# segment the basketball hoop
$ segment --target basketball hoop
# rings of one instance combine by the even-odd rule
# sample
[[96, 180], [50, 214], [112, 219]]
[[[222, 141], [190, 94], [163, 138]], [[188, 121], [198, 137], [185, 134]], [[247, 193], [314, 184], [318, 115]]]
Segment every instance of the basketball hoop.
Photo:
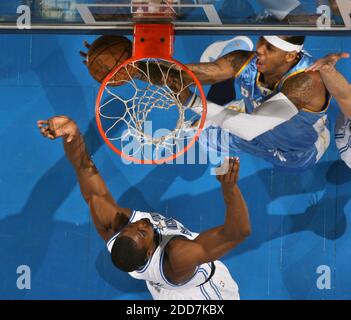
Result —
[[152, 19], [173, 20], [176, 16], [176, 11], [174, 5], [178, 4], [178, 0], [167, 0], [163, 1], [157, 0], [132, 0], [131, 13], [135, 22], [139, 19], [145, 22], [147, 20]]
[[[173, 25], [168, 23], [154, 24], [138, 24], [134, 26], [133, 56], [110, 72], [101, 85], [96, 102], [96, 118], [99, 131], [107, 145], [115, 152], [128, 161], [141, 164], [160, 164], [172, 161], [185, 153], [192, 147], [199, 136], [205, 123], [206, 113], [206, 98], [200, 83], [193, 73], [185, 66], [172, 58], [173, 52], [174, 32]], [[192, 104], [197, 97], [201, 97], [203, 108], [201, 119], [191, 110]]]

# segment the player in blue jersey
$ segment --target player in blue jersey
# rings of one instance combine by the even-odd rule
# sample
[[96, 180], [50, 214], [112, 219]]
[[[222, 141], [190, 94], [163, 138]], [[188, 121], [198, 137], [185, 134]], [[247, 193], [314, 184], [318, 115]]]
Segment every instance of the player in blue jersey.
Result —
[[[313, 59], [303, 51], [304, 37], [296, 36], [263, 36], [258, 41], [255, 52], [239, 50], [231, 52], [213, 62], [192, 64], [188, 66], [203, 84], [215, 84], [233, 78], [240, 89], [242, 97], [242, 101], [233, 101], [224, 107], [208, 101], [208, 111], [206, 129], [200, 137], [200, 143], [206, 147], [218, 151], [229, 149], [229, 153], [234, 154], [241, 150], [263, 158], [278, 167], [290, 170], [299, 170], [311, 168], [322, 156], [329, 145], [330, 139], [326, 113], [330, 100], [330, 96], [318, 72], [305, 70], [314, 63]], [[193, 110], [200, 113], [203, 109], [199, 101], [192, 101]], [[224, 130], [230, 133], [229, 138], [224, 140], [220, 137]], [[218, 134], [209, 133], [217, 130]], [[223, 146], [222, 139], [227, 145]]]
[[225, 161], [217, 177], [221, 184], [224, 201], [226, 206], [224, 224], [199, 234], [191, 232], [177, 220], [165, 217], [160, 214], [136, 211], [126, 208], [122, 208], [117, 204], [88, 154], [84, 140], [75, 122], [64, 116], [58, 116], [50, 119], [38, 121], [38, 126], [43, 136], [50, 139], [63, 138], [64, 149], [67, 157], [75, 169], [81, 192], [90, 209], [91, 215], [98, 232], [107, 243], [107, 247], [110, 252], [113, 263], [120, 269], [129, 273], [132, 277], [145, 280], [154, 299], [227, 299], [239, 299], [238, 287], [224, 264], [217, 260], [244, 240], [250, 234], [251, 229], [247, 207], [244, 199], [237, 184], [239, 173], [239, 160], [233, 157]]

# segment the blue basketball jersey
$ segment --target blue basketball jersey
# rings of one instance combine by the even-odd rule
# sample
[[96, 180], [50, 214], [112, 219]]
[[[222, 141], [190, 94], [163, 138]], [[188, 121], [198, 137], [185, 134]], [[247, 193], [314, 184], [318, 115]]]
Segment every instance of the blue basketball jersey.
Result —
[[[326, 99], [327, 101], [321, 112], [313, 112], [308, 110], [307, 107], [299, 110], [298, 114], [286, 122], [265, 133], [250, 141], [246, 141], [230, 134], [230, 143], [235, 151], [239, 149], [256, 155], [264, 158], [277, 166], [294, 169], [306, 169], [316, 163], [321, 157], [329, 145], [330, 137], [326, 112], [331, 98], [328, 92]], [[287, 73], [282, 78], [275, 86], [273, 90], [266, 89], [260, 82], [260, 78], [261, 74], [258, 72], [256, 64], [257, 58], [253, 55], [242, 68], [236, 78], [236, 83], [240, 88], [245, 104], [245, 110], [248, 114], [252, 113], [255, 109], [280, 91], [285, 81], [291, 77], [302, 72], [313, 63], [313, 59], [305, 54], [302, 54], [300, 61]]]

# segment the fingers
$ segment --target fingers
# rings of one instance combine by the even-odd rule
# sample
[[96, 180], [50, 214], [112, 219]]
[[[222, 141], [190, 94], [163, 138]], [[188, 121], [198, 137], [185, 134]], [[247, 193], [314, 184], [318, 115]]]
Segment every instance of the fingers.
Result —
[[38, 128], [41, 129], [44, 125], [48, 125], [48, 121], [46, 120], [38, 120], [37, 123]]
[[346, 58], [344, 59], [350, 58], [350, 54], [346, 52], [342, 53], [341, 54], [341, 58]]
[[229, 165], [227, 174], [224, 177], [224, 182], [229, 183], [230, 183], [233, 171], [234, 162], [234, 158], [230, 157], [229, 160]]
[[80, 56], [85, 59], [81, 62], [83, 62], [83, 64], [87, 65], [88, 56], [87, 53], [83, 52], [84, 51], [79, 51]]
[[239, 176], [240, 160], [238, 157], [236, 158], [234, 158], [233, 167], [231, 172], [231, 176], [230, 178], [231, 182], [236, 183], [237, 183]]
[[223, 163], [217, 168], [216, 169], [216, 174], [217, 178], [220, 182], [224, 181], [224, 179], [229, 170], [229, 158], [225, 158]]
[[233, 157], [229, 159], [229, 168], [228, 172], [226, 176], [226, 182], [231, 184], [236, 183], [237, 178], [238, 174], [239, 164], [239, 158], [235, 158]]
[[68, 117], [64, 115], [60, 115], [52, 117], [47, 120], [38, 120], [37, 125], [40, 131], [43, 136], [48, 138], [53, 139], [60, 137], [67, 136], [71, 141], [76, 134], [77, 130], [76, 123]]
[[38, 124], [38, 126], [43, 137], [48, 138], [52, 140], [56, 138], [55, 137], [51, 131], [50, 132], [49, 126], [45, 126], [42, 124]]
[[316, 64], [314, 64], [310, 66], [305, 69], [305, 72], [309, 72], [314, 70], [313, 69], [315, 65]]
[[335, 65], [340, 59], [341, 59], [350, 57], [349, 56], [349, 54], [345, 52], [341, 53], [331, 54], [329, 57], [329, 61], [327, 62], [332, 63]]
[[346, 52], [342, 52], [344, 53], [339, 53], [331, 54], [327, 56], [324, 58], [317, 60], [314, 64], [307, 68], [306, 67], [306, 72], [313, 71], [315, 71], [326, 70], [335, 66], [340, 59], [346, 59], [350, 57], [350, 54]]
[[323, 59], [318, 60], [313, 64], [310, 66], [306, 68], [305, 72], [309, 72], [318, 71], [322, 64], [322, 61], [324, 61], [324, 57]]
[[225, 159], [222, 165], [218, 168], [217, 173], [217, 178], [221, 183], [232, 184], [237, 182], [238, 178], [238, 174], [240, 165], [240, 161], [239, 158], [231, 157]]
[[321, 59], [317, 61], [314, 64], [307, 68], [306, 69], [305, 71], [308, 72], [314, 72], [319, 71], [322, 66], [326, 64], [326, 63], [325, 59]]
[[38, 122], [37, 120], [37, 125], [40, 130], [41, 134], [45, 137], [49, 138], [53, 137], [52, 133], [50, 132], [49, 125], [49, 121], [47, 120], [39, 120]]
[[87, 41], [85, 40], [83, 43], [85, 47], [89, 50], [91, 48], [91, 44]]
[[84, 58], [87, 58], [87, 53], [82, 51], [79, 51], [80, 56]]
[[330, 61], [317, 61], [316, 63], [311, 66], [307, 68], [306, 68], [305, 72], [317, 72], [317, 71], [329, 69], [329, 68], [334, 67], [335, 63], [333, 63]]
[[[88, 63], [88, 53], [83, 51], [79, 51], [80, 56], [83, 58], [84, 58], [83, 63], [83, 64], [87, 65]], [[91, 44], [89, 42], [85, 41], [83, 43], [85, 48], [89, 50], [90, 50], [91, 46]]]

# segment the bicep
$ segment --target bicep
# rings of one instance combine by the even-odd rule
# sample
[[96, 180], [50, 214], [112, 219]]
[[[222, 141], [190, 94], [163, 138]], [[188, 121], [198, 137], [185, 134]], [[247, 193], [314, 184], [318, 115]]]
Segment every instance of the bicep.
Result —
[[[103, 238], [109, 237], [111, 233], [113, 233], [120, 227], [119, 223], [115, 223], [118, 216], [124, 216], [129, 219], [132, 210], [125, 208], [121, 208], [114, 199], [101, 176], [98, 172], [94, 165], [77, 173], [82, 194], [89, 207], [94, 223], [98, 231]], [[121, 222], [126, 219], [120, 219]]]
[[326, 90], [322, 80], [317, 72], [312, 73], [301, 73], [295, 76], [290, 78], [284, 82], [281, 91], [298, 109], [309, 109], [312, 111], [318, 112], [322, 110], [326, 102]]
[[223, 233], [223, 227], [216, 227], [200, 234], [198, 237], [193, 240], [184, 239], [184, 240], [177, 241], [175, 250], [177, 254], [172, 260], [172, 266], [177, 269], [179, 273], [194, 269], [201, 264], [210, 262], [219, 259], [237, 245], [243, 241], [243, 239], [233, 239], [229, 240]]

